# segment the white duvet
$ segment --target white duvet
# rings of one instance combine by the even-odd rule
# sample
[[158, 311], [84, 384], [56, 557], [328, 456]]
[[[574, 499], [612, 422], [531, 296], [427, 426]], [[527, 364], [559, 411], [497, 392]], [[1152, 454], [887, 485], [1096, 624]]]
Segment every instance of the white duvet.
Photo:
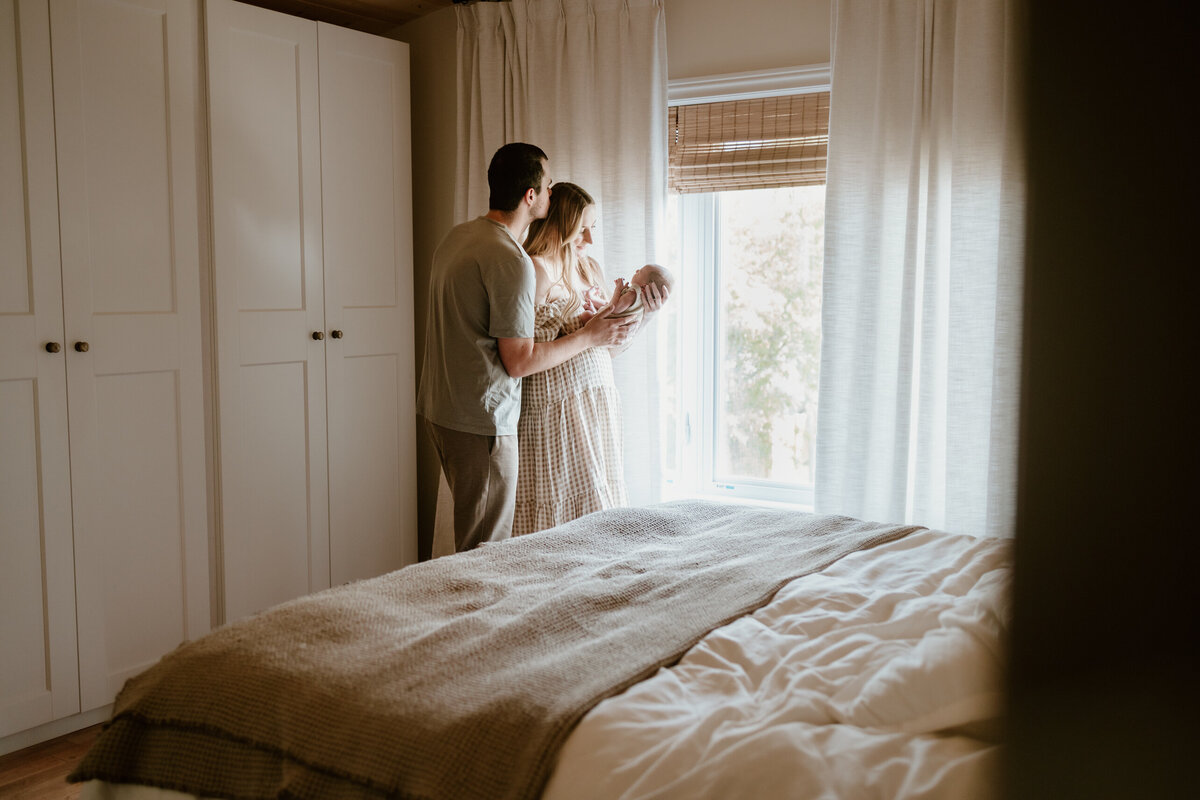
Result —
[[[998, 746], [993, 739], [1000, 710], [1003, 629], [1008, 619], [1009, 542], [920, 530], [898, 541], [848, 556], [821, 572], [790, 583], [765, 608], [711, 633], [675, 665], [593, 708], [567, 740], [543, 800], [632, 800], [636, 798], [857, 800], [861, 798], [988, 798], [995, 795]], [[84, 786], [83, 800], [162, 800], [186, 796], [154, 788], [90, 783]]]
[[998, 745], [992, 740], [1001, 706], [1002, 632], [1008, 618], [1009, 542], [921, 531], [889, 544], [850, 555], [821, 572], [790, 583], [762, 610], [713, 632], [672, 667], [595, 707], [568, 739], [544, 797], [548, 800], [660, 798], [791, 798], [852, 800], [861, 798], [985, 798], [995, 795]]

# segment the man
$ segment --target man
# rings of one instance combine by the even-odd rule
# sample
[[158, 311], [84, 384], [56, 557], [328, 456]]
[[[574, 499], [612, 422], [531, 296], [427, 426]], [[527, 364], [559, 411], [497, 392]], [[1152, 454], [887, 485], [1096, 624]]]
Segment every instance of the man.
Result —
[[489, 210], [485, 215], [452, 228], [435, 251], [431, 273], [426, 343], [417, 407], [435, 447], [453, 497], [455, 548], [459, 552], [510, 536], [514, 510], [518, 463], [517, 426], [521, 405], [520, 378], [553, 367], [593, 346], [622, 346], [632, 331], [632, 319], [611, 318], [603, 311], [576, 332], [549, 342], [534, 342], [535, 267], [519, 243], [531, 220], [546, 217], [551, 192], [545, 152], [527, 143], [509, 143], [495, 153], [488, 168]]

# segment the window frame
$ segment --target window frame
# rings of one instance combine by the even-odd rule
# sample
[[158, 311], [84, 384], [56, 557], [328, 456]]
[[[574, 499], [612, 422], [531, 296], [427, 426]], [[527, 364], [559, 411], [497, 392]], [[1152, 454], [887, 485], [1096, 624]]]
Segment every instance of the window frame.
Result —
[[[716, 379], [717, 367], [724, 355], [719, 337], [720, 233], [719, 193], [686, 193], [676, 195], [679, 228], [692, 235], [681, 237], [678, 248], [681, 265], [692, 265], [681, 285], [677, 342], [700, 341], [701, 353], [712, 353], [712, 358], [689, 359], [682, 356], [676, 359], [676, 380], [680, 417], [676, 423], [676, 469], [667, 473], [664, 484], [666, 499], [692, 497], [774, 504], [812, 511], [813, 487], [795, 487], [755, 478], [741, 478], [735, 482], [719, 481], [714, 474], [716, 457], [718, 386]], [[831, 90], [829, 64], [668, 82], [668, 106]]]

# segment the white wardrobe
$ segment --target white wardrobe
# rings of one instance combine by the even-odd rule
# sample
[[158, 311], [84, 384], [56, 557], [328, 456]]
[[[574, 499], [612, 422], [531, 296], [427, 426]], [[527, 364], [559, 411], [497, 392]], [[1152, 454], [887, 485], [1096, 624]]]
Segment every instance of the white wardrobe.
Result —
[[168, 0], [0, 0], [0, 436], [0, 737], [108, 704], [125, 681], [181, 642], [210, 629], [210, 608], [200, 287], [200, 188], [206, 179], [197, 143], [203, 124], [197, 6]]
[[411, 252], [411, 179], [407, 44], [226, 0], [208, 0], [207, 15], [211, 139], [223, 582], [225, 619], [232, 620], [301, 594], [388, 571], [416, 561], [415, 389]]
[[326, 586], [384, 573], [417, 560], [408, 45], [225, 0], [0, 0], [0, 753], [100, 720], [123, 682], [178, 645], [218, 624]]

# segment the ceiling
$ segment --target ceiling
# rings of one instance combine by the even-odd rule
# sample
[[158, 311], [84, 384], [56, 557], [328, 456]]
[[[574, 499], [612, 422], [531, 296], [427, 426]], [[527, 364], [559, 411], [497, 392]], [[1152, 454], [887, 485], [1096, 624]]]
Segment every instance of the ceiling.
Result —
[[454, 5], [455, 0], [246, 0], [251, 4], [311, 19], [319, 20], [346, 27], [377, 34], [386, 35], [397, 27], [425, 15]]

